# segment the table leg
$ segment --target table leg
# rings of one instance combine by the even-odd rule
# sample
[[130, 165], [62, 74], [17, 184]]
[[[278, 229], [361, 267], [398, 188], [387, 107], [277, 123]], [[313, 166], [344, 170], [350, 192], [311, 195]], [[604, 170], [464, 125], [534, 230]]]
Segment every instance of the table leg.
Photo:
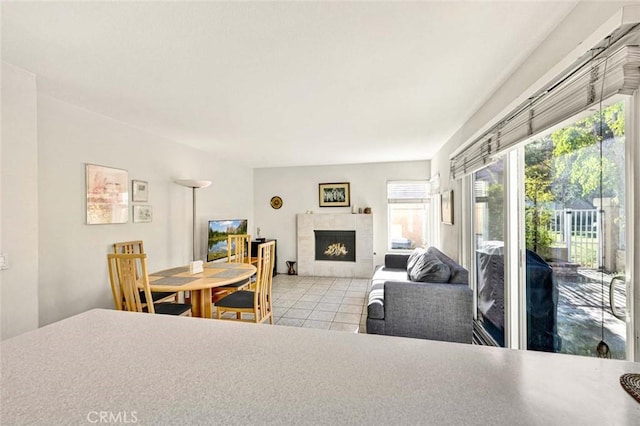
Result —
[[202, 317], [212, 319], [212, 295], [211, 288], [202, 289], [202, 306], [201, 304], [202, 310]]
[[207, 318], [212, 318], [211, 290], [210, 288], [206, 288], [199, 290], [195, 290], [191, 292], [192, 316], [196, 317]]

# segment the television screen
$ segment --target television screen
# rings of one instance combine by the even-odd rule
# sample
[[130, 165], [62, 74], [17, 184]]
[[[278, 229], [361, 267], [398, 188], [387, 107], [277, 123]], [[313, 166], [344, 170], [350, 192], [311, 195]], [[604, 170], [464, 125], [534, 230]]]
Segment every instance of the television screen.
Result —
[[247, 230], [248, 220], [244, 219], [236, 219], [234, 220], [210, 220], [208, 226], [208, 243], [207, 260], [208, 262], [228, 257], [227, 256], [227, 236], [231, 234], [247, 234]]

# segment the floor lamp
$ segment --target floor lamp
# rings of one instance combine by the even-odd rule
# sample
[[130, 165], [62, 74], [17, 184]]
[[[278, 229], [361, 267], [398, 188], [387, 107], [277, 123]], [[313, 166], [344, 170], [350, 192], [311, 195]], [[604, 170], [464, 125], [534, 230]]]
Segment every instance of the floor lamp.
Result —
[[182, 186], [192, 188], [193, 214], [192, 227], [193, 225], [193, 236], [192, 259], [194, 261], [196, 261], [196, 189], [200, 188], [204, 188], [211, 185], [212, 181], [202, 180], [194, 180], [187, 179], [183, 180], [177, 180], [174, 182]]

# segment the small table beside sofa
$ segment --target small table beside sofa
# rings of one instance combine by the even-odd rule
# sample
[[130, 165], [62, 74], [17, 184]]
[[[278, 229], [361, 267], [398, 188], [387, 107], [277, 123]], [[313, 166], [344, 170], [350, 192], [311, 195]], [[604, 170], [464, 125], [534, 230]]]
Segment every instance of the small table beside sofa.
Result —
[[425, 249], [417, 249], [412, 253], [385, 255], [385, 264], [377, 267], [371, 279], [367, 315], [367, 333], [466, 343], [472, 343], [473, 325], [473, 293], [468, 284], [468, 271], [435, 247]]

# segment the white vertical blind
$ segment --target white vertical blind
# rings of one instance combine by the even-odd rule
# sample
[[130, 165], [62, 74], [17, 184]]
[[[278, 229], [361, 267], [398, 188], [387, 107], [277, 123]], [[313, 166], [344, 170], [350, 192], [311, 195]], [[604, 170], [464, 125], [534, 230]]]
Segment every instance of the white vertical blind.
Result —
[[387, 185], [387, 195], [388, 203], [425, 203], [429, 202], [429, 182], [425, 181], [389, 181]]
[[640, 25], [630, 25], [618, 29], [598, 46], [586, 54], [564, 73], [556, 78], [544, 89], [533, 95], [525, 102], [488, 130], [451, 159], [451, 176], [455, 179], [474, 172], [490, 163], [493, 157], [512, 148], [517, 144], [540, 133], [615, 94], [624, 94], [631, 95], [640, 85], [640, 48], [637, 44], [640, 33]]

